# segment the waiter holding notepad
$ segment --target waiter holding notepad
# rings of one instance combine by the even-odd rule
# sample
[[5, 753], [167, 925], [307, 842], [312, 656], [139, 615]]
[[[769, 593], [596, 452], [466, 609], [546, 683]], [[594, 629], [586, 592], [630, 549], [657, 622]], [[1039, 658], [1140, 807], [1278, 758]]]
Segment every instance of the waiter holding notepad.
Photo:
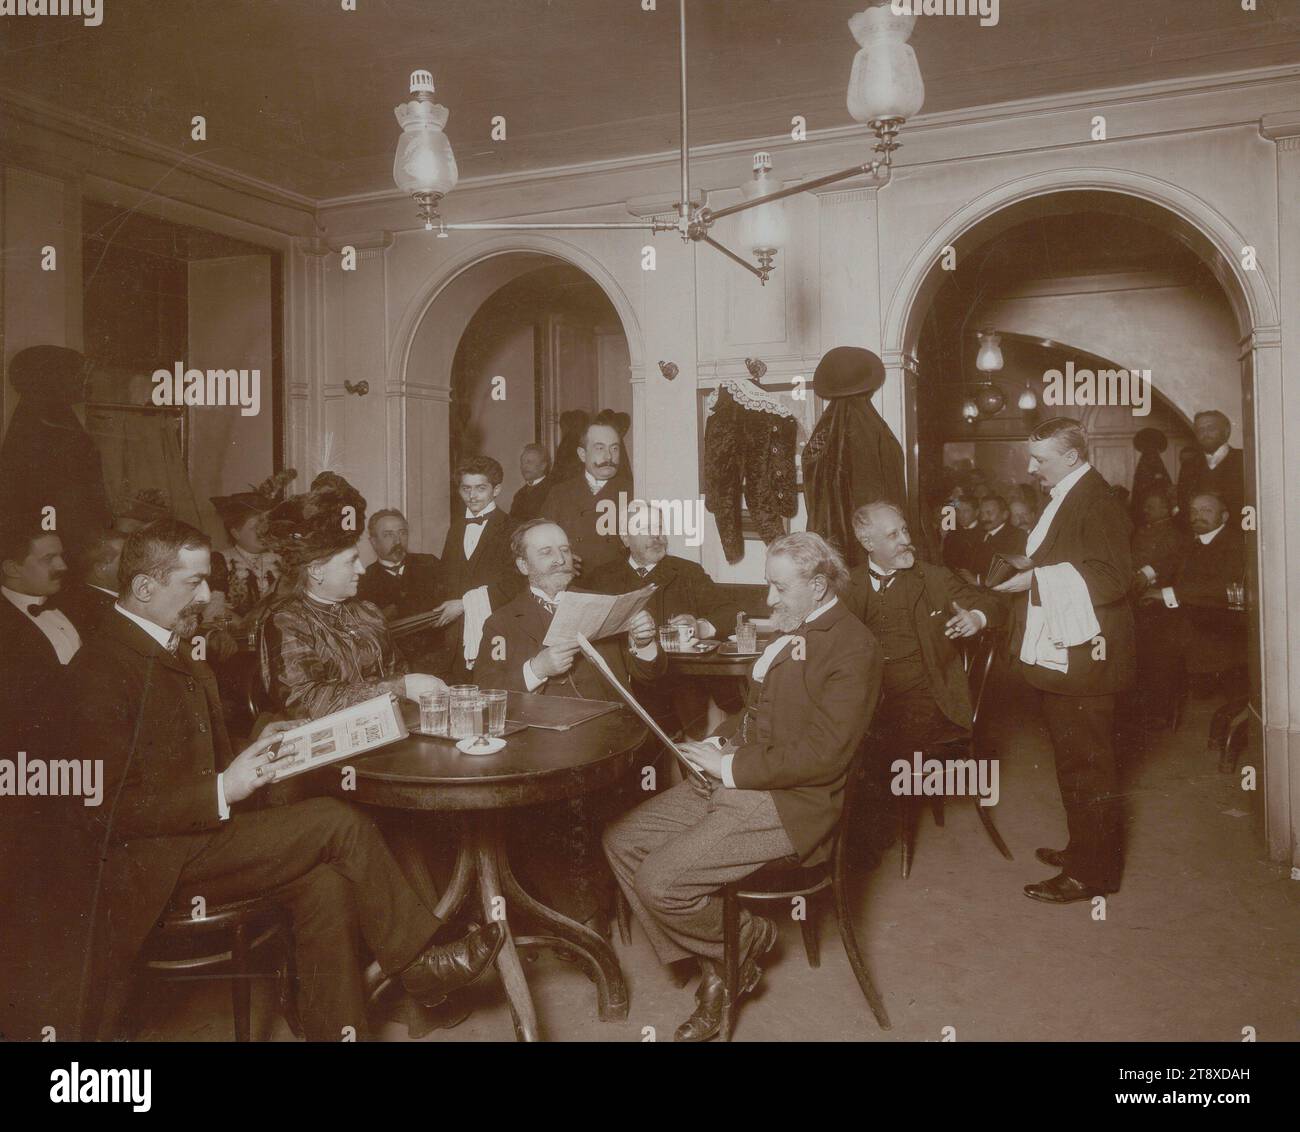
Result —
[[1053, 742], [1058, 780], [1068, 824], [1069, 842], [1064, 850], [1037, 849], [1038, 859], [1061, 871], [1053, 878], [1024, 887], [1027, 897], [1061, 905], [1118, 891], [1122, 865], [1122, 817], [1118, 795], [1113, 733], [1116, 694], [1131, 686], [1135, 678], [1134, 623], [1127, 595], [1132, 576], [1129, 519], [1104, 478], [1087, 461], [1087, 433], [1079, 421], [1061, 416], [1041, 423], [1028, 438], [1029, 473], [1050, 489], [1051, 499], [1028, 538], [1026, 550], [1034, 565], [994, 588], [1014, 596], [1010, 640], [1012, 661], [1029, 685], [1040, 690], [1043, 715]]

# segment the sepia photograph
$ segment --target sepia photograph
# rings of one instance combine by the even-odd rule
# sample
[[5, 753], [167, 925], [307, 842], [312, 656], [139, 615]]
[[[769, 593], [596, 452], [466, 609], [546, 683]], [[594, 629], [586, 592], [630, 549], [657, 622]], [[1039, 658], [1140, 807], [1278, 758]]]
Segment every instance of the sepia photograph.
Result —
[[[70, 1103], [184, 1115], [217, 1075], [423, 1074], [423, 1045], [439, 1056], [581, 1042], [621, 1076], [626, 1045], [659, 1044], [771, 1048], [789, 1070], [828, 1043], [869, 1044], [877, 1075], [955, 1117], [976, 1090], [1023, 1116], [1067, 1100], [1082, 1117], [1126, 1106], [1239, 1107], [1287, 1092], [1286, 1048], [1300, 1040], [1300, 473], [1300, 361], [1300, 0], [0, 0], [0, 1083], [36, 1115]], [[267, 1109], [329, 1119], [351, 1114], [316, 1092]], [[464, 1083], [513, 1077], [515, 1066], [467, 1060]], [[340, 1102], [373, 1119], [383, 1102], [368, 1091]]]

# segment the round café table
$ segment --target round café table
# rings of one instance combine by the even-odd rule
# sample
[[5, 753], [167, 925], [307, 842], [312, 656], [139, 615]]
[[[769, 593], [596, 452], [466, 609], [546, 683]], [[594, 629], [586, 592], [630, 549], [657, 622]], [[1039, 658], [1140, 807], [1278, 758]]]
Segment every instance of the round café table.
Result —
[[774, 638], [767, 636], [758, 638], [756, 653], [747, 654], [721, 653], [722, 646], [702, 653], [693, 651], [681, 652], [665, 651], [671, 672], [685, 676], [724, 676], [747, 677], [755, 662]]
[[[418, 837], [398, 834], [392, 838], [393, 851], [420, 896], [442, 921], [450, 920], [475, 888], [484, 917], [502, 922], [507, 935], [496, 962], [510, 1007], [518, 1040], [540, 1040], [538, 1021], [520, 959], [520, 951], [554, 949], [577, 959], [596, 986], [599, 1017], [605, 1021], [624, 1021], [630, 1008], [627, 987], [613, 949], [601, 935], [545, 906], [523, 889], [511, 869], [506, 846], [506, 815], [513, 808], [570, 799], [608, 789], [624, 781], [646, 729], [629, 710], [618, 710], [558, 732], [531, 727], [508, 736], [505, 748], [493, 755], [463, 755], [450, 740], [411, 733], [407, 739], [354, 762], [357, 789], [348, 796], [362, 804], [396, 810], [455, 815], [461, 828], [451, 882], [439, 898], [427, 870]], [[404, 701], [408, 726], [418, 720], [418, 708]], [[526, 924], [537, 934], [515, 934]]]

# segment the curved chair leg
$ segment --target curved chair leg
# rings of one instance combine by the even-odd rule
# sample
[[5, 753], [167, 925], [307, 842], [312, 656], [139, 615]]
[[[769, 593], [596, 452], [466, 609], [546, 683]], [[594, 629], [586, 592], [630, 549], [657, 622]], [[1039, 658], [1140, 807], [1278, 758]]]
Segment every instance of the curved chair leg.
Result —
[[899, 809], [901, 859], [901, 874], [903, 879], [909, 878], [914, 851], [917, 827], [917, 806], [911, 797], [898, 797], [897, 802]]
[[832, 863], [832, 891], [835, 915], [844, 947], [857, 981], [881, 1030], [891, 1030], [891, 1024], [882, 999], [868, 972], [858, 943], [851, 911], [848, 906], [845, 872], [845, 853], [837, 842]]
[[236, 923], [232, 929], [231, 940], [231, 982], [232, 1006], [234, 1018], [235, 1041], [247, 1043], [251, 1040], [250, 978], [249, 969], [249, 952], [247, 930], [243, 923]]
[[979, 819], [990, 839], [1003, 857], [1008, 860], [1014, 860], [1013, 856], [993, 822], [992, 807], [987, 807], [980, 804], [981, 798], [977, 795], [972, 798]]
[[287, 928], [282, 935], [283, 950], [277, 976], [277, 993], [279, 1009], [294, 1036], [301, 1039], [305, 1036], [297, 1003], [297, 976], [292, 936]]
[[730, 1042], [734, 1030], [737, 998], [739, 986], [739, 953], [740, 903], [735, 886], [727, 884], [723, 891], [723, 923], [724, 945], [723, 977], [724, 985], [720, 1032], [721, 1039], [725, 1042]]
[[815, 969], [820, 967], [820, 956], [819, 935], [816, 921], [809, 916], [799, 922], [800, 924], [801, 935], [809, 967]]

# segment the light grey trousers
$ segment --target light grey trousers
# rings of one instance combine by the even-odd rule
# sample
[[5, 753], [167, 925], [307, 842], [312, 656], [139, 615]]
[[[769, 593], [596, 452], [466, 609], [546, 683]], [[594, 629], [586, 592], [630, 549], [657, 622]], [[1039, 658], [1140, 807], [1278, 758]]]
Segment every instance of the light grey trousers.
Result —
[[[645, 802], [606, 827], [602, 843], [617, 882], [663, 963], [695, 956], [721, 962], [723, 955], [723, 918], [720, 888], [745, 877], [769, 862], [792, 856], [796, 853], [780, 820], [771, 792], [728, 788], [718, 783], [706, 799], [688, 782], [683, 782]], [[748, 953], [753, 933], [753, 916], [741, 909], [740, 955]]]

